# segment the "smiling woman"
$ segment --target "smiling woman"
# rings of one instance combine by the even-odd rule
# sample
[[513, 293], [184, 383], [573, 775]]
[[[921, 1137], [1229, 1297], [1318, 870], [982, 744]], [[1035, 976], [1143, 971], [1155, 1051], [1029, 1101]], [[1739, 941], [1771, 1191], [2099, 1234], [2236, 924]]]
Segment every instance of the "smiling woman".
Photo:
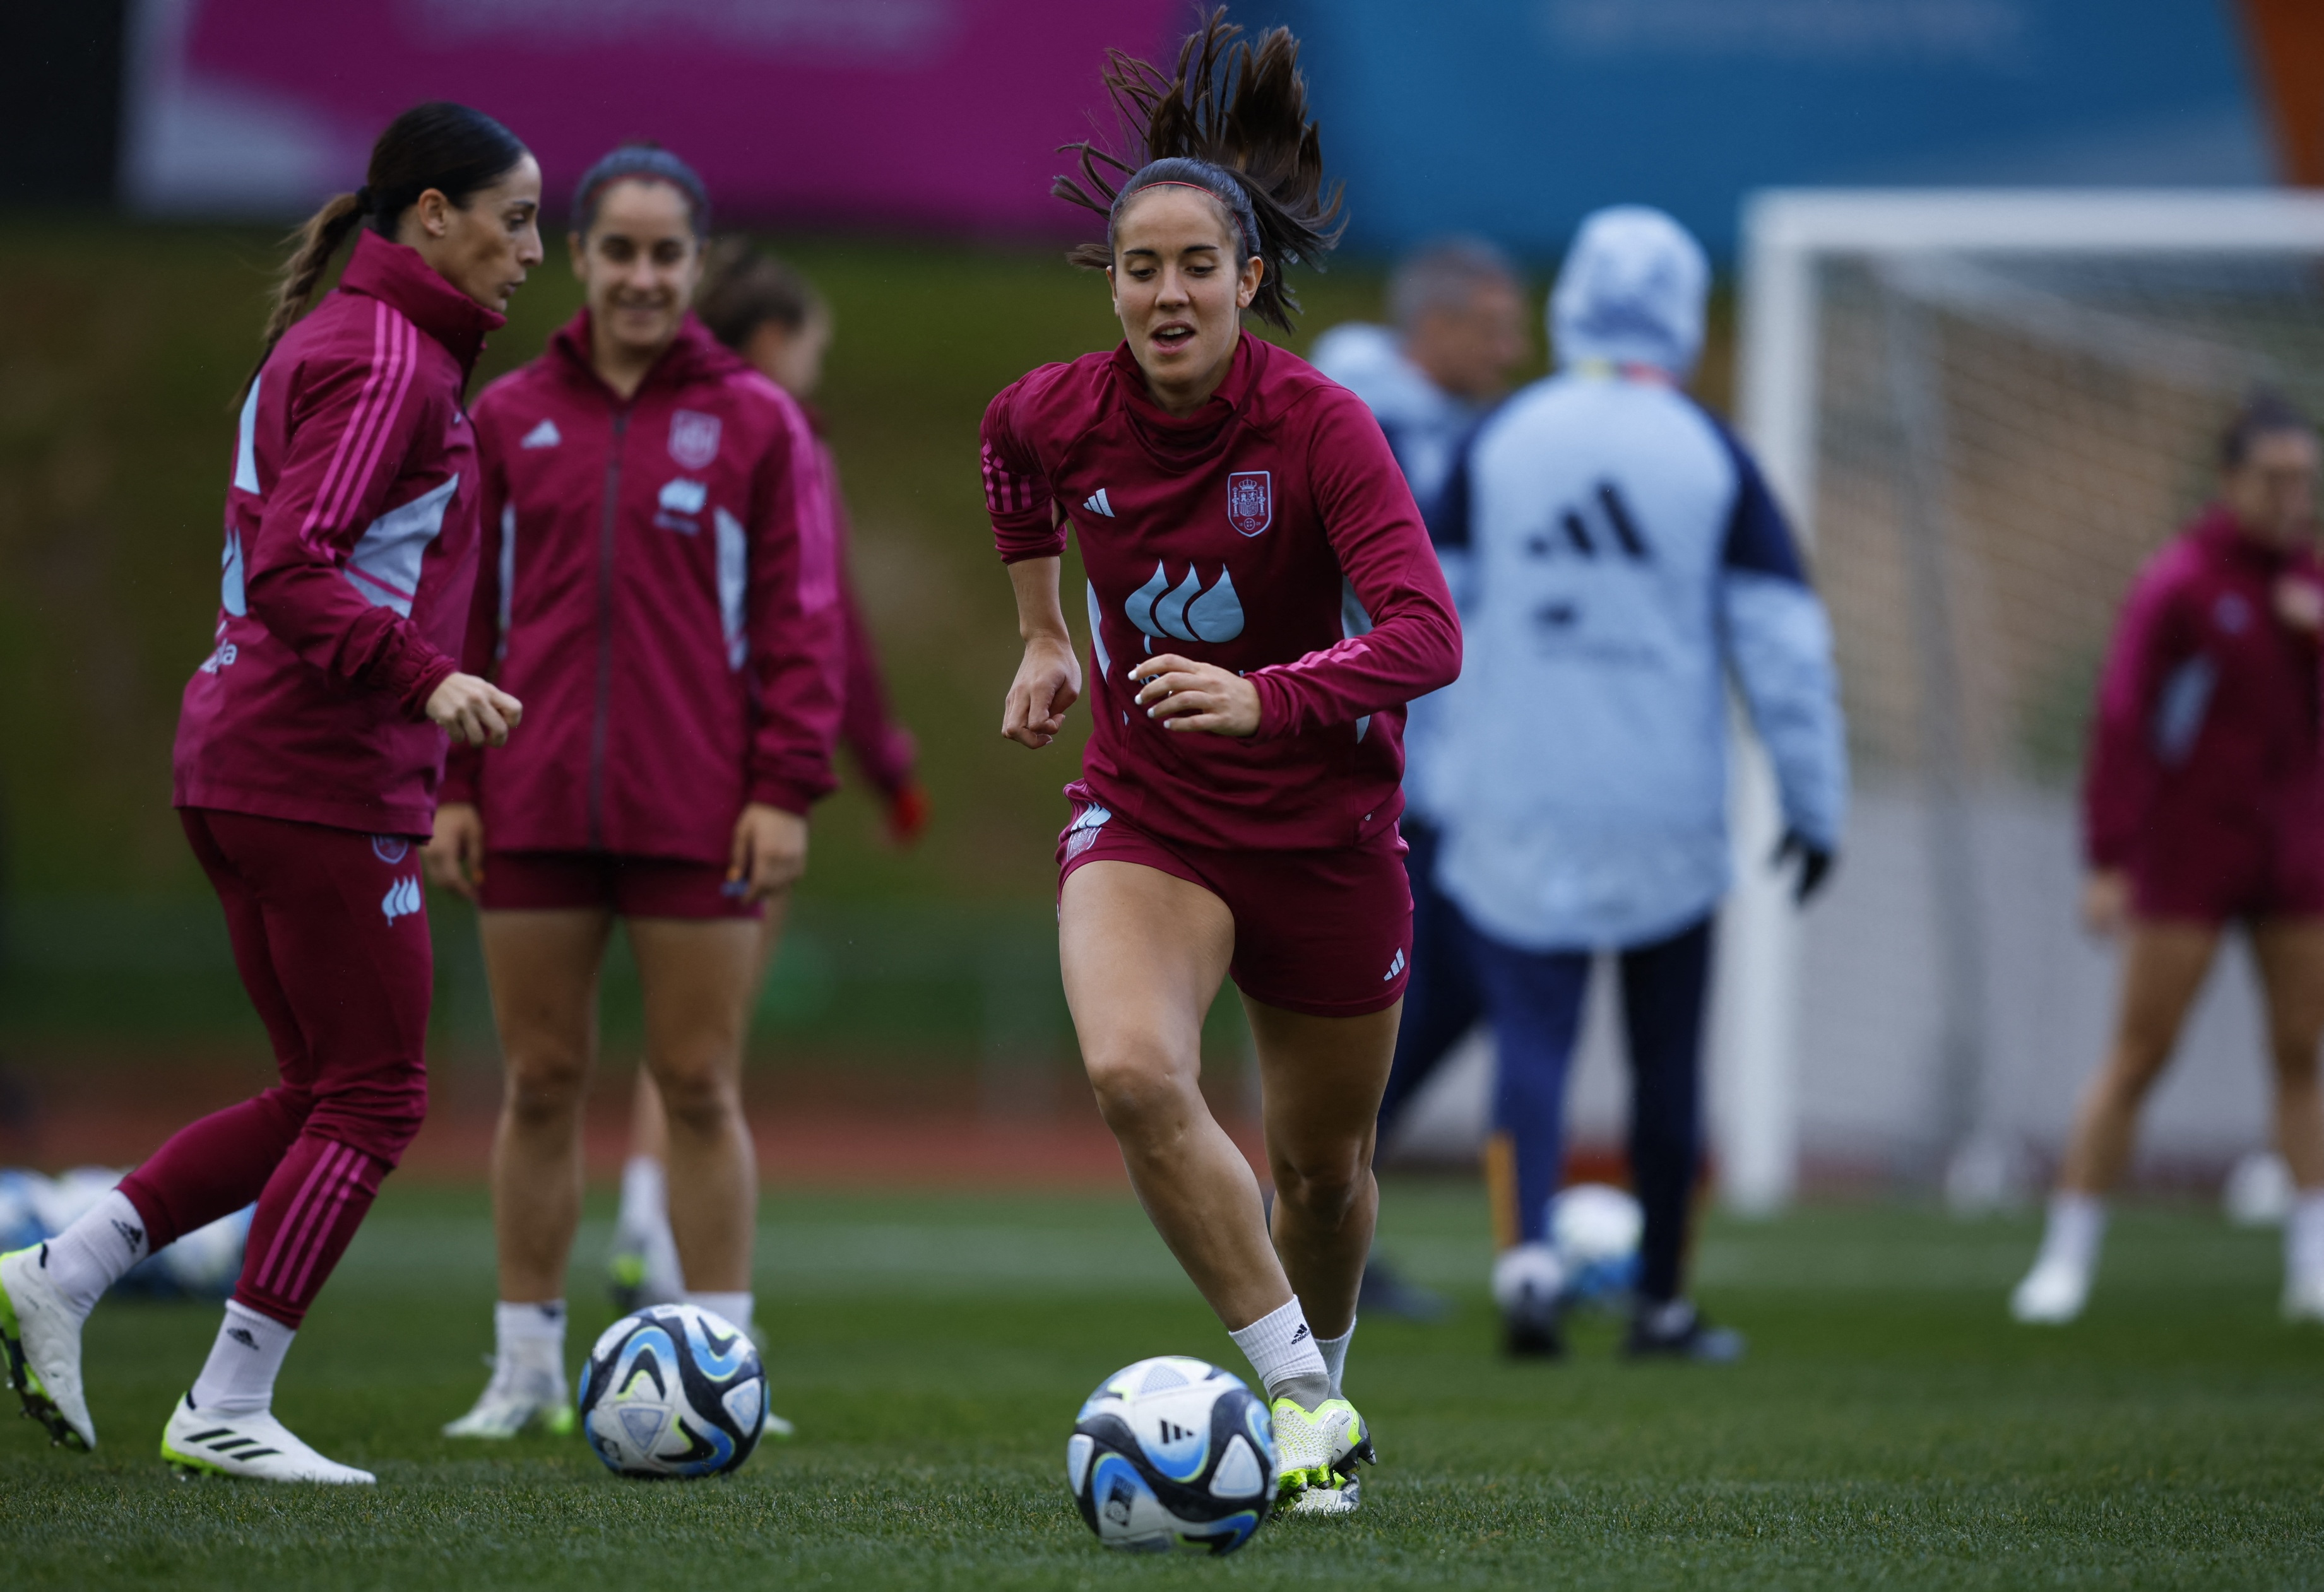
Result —
[[[1287, 328], [1296, 305], [1283, 271], [1327, 250], [1339, 231], [1291, 35], [1278, 29], [1250, 49], [1219, 13], [1183, 47], [1174, 77], [1117, 53], [1105, 81], [1130, 126], [1139, 163], [1081, 145], [1080, 173], [1052, 191], [1107, 216], [1108, 239], [1071, 257], [1107, 271], [1124, 338], [1117, 350], [1035, 371], [996, 397], [985, 415], [982, 465], [989, 508], [1015, 593], [1025, 655], [1005, 702], [1002, 734], [1035, 750], [1051, 743], [1082, 690], [1059, 593], [1060, 554], [1078, 527], [1089, 583], [1094, 725], [1058, 852], [1061, 967], [1087, 1072], [1147, 1211], [1257, 1371], [1272, 1402], [1286, 1506], [1324, 1515], [1352, 1511], [1370, 1435], [1339, 1386], [1377, 1205], [1371, 1141], [1406, 981], [1411, 906], [1397, 834], [1403, 704], [1457, 673], [1460, 633], [1439, 566], [1383, 432], [1359, 400], [1290, 354], [1242, 331], [1246, 309]], [[1211, 1114], [1198, 1087], [1202, 1019], [1228, 975], [1239, 983], [1259, 1055], [1267, 1149], [1277, 1195], [1271, 1236], [1250, 1166]]]

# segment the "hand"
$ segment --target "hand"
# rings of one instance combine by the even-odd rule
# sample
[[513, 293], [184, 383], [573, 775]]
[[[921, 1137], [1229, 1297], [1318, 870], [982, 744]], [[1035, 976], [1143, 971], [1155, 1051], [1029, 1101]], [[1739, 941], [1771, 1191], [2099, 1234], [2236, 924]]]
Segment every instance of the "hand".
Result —
[[425, 706], [428, 718], [456, 741], [474, 747], [505, 745], [509, 733], [521, 722], [522, 704], [515, 698], [479, 676], [456, 672], [445, 678], [430, 695]]
[[2124, 869], [2103, 869], [2091, 871], [2084, 886], [2080, 914], [2087, 932], [2097, 937], [2110, 938], [2118, 934], [2128, 921], [2131, 897], [2129, 877]]
[[1794, 905], [1803, 906], [1820, 889], [1836, 863], [1836, 854], [1831, 851], [1817, 845], [1795, 830], [1788, 830], [1770, 860], [1773, 866], [1780, 870], [1796, 856], [1800, 860], [1800, 870], [1794, 891]]
[[1063, 728], [1065, 714], [1081, 694], [1081, 667], [1069, 640], [1039, 637], [1027, 643], [1025, 654], [1006, 697], [1002, 735], [1035, 750], [1051, 743]]
[[739, 888], [742, 898], [748, 903], [764, 902], [780, 895], [803, 874], [807, 852], [808, 827], [807, 819], [770, 805], [753, 803], [745, 806], [735, 825], [726, 880], [730, 888]]
[[2272, 594], [2274, 611], [2280, 621], [2292, 630], [2311, 635], [2324, 630], [2324, 590], [2310, 579], [2296, 575], [2285, 575], [2275, 582]]
[[430, 883], [474, 902], [483, 879], [484, 829], [478, 806], [470, 803], [456, 802], [441, 805], [436, 813], [432, 836], [421, 851], [423, 871]]
[[1207, 732], [1234, 738], [1255, 735], [1259, 724], [1260, 704], [1258, 692], [1247, 678], [1215, 665], [1195, 662], [1176, 655], [1164, 654], [1143, 659], [1129, 672], [1133, 682], [1145, 682], [1135, 701], [1172, 732]]
[[886, 824], [889, 840], [899, 848], [908, 849], [915, 844], [925, 832], [931, 815], [930, 801], [925, 788], [909, 777], [888, 798], [886, 807]]

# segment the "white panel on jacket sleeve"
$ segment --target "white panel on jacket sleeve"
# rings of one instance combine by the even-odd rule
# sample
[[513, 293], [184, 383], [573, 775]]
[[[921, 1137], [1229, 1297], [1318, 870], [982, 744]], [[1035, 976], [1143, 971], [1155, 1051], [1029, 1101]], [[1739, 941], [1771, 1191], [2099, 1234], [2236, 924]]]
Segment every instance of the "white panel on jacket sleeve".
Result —
[[254, 437], [262, 375], [253, 378], [239, 419], [237, 454], [233, 483], [234, 488], [255, 495], [261, 491], [256, 467]]
[[744, 606], [748, 580], [748, 544], [744, 526], [728, 511], [721, 506], [715, 511], [714, 520], [716, 546], [718, 601], [730, 670], [740, 670], [747, 656], [748, 640], [744, 626]]
[[1093, 644], [1101, 678], [1109, 676], [1111, 671], [1110, 658], [1102, 636], [1102, 611], [1093, 583], [1085, 582], [1088, 612]]
[[231, 616], [241, 617], [246, 613], [244, 559], [242, 541], [237, 530], [229, 528], [226, 533], [222, 562], [221, 592], [221, 608]]
[[503, 506], [501, 527], [502, 536], [498, 564], [499, 584], [498, 625], [504, 637], [511, 625], [512, 611], [512, 594], [515, 568], [516, 513], [512, 502]]
[[426, 549], [440, 533], [444, 519], [460, 482], [456, 474], [431, 491], [380, 516], [366, 529], [349, 555], [346, 577], [374, 606], [390, 606], [407, 618], [410, 614]]

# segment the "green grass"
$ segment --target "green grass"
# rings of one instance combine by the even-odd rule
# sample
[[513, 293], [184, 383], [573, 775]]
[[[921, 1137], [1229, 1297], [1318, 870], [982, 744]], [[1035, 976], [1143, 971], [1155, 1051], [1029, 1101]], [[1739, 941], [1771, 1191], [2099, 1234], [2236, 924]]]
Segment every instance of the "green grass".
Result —
[[[2319, 1387], [2324, 1338], [2276, 1321], [2273, 1241], [2225, 1229], [2209, 1211], [2135, 1210], [2119, 1219], [2096, 1302], [2083, 1324], [2044, 1333], [2011, 1327], [2001, 1300], [2034, 1241], [2029, 1222], [1965, 1224], [1893, 1207], [1816, 1210], [1762, 1227], [1714, 1221], [1698, 1256], [1702, 1297], [1752, 1339], [1740, 1367], [1630, 1367], [1615, 1360], [1610, 1323], [1586, 1323], [1565, 1365], [1510, 1367], [1493, 1356], [1481, 1203], [1471, 1192], [1423, 1184], [1391, 1189], [1386, 1243], [1418, 1275], [1457, 1293], [1461, 1313], [1443, 1327], [1365, 1322], [1349, 1379], [1387, 1454], [1353, 1522], [1277, 1522], [1232, 1560], [1145, 1562], [1099, 1551], [1069, 1507], [1061, 1481], [1062, 1442], [1077, 1400], [1120, 1363], [1165, 1350], [1232, 1360], [1230, 1346], [1126, 1199], [776, 1197], [767, 1205], [760, 1276], [776, 1404], [801, 1431], [725, 1482], [640, 1486], [609, 1477], [575, 1438], [479, 1450], [435, 1435], [482, 1385], [492, 1248], [483, 1200], [470, 1192], [392, 1187], [294, 1351], [277, 1410], [327, 1453], [378, 1470], [378, 1490], [327, 1492], [174, 1481], [153, 1455], [161, 1416], [198, 1368], [216, 1318], [208, 1307], [108, 1305], [89, 1329], [97, 1455], [51, 1453], [30, 1423], [0, 1424], [0, 1537], [7, 1586], [1086, 1587], [1117, 1585], [1564, 1587], [2294, 1587], [2324, 1581]], [[604, 1228], [593, 1223], [580, 1245], [576, 1351], [605, 1317], [594, 1287]]]

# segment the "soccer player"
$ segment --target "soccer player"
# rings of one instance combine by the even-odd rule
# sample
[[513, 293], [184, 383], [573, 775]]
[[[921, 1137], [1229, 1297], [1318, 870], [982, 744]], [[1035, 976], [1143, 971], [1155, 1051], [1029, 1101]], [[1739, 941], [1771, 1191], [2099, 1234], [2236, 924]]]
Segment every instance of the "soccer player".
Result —
[[2285, 1316], [2324, 1321], [2324, 1103], [2319, 1102], [2316, 1055], [2324, 1027], [2324, 745], [2319, 745], [2319, 627], [2324, 616], [2324, 571], [2315, 553], [2319, 440], [2311, 421], [2278, 395], [2259, 394], [2236, 413], [2221, 439], [2218, 497], [2142, 569], [2127, 597], [2101, 683], [2083, 794], [2089, 878], [2082, 909], [2090, 930], [2124, 938], [2123, 981], [2112, 1048], [2082, 1095], [2036, 1263], [2011, 1295], [2012, 1314], [2024, 1323], [2066, 1323], [2083, 1310], [2103, 1238], [2106, 1196], [2127, 1165], [2142, 1101], [2163, 1070], [2229, 924], [2244, 924], [2265, 994], [2277, 1146], [2299, 1190], [2285, 1233]]
[[[1394, 328], [1352, 323], [1331, 329], [1317, 340], [1311, 357], [1317, 369], [1356, 392], [1378, 417], [1418, 502], [1429, 506], [1440, 493], [1462, 439], [1501, 394], [1527, 350], [1523, 289], [1517, 271], [1501, 251], [1483, 240], [1455, 237], [1425, 246], [1402, 260], [1389, 280], [1388, 298]], [[1402, 1108], [1483, 1013], [1462, 922], [1434, 883], [1439, 802], [1429, 787], [1442, 763], [1435, 749], [1453, 687], [1410, 703], [1406, 728], [1405, 812], [1398, 825], [1408, 848], [1405, 863], [1414, 898], [1412, 966], [1393, 1063], [1380, 1112], [1379, 1135], [1385, 1139]], [[1377, 1256], [1366, 1265], [1361, 1308], [1417, 1320], [1437, 1320], [1445, 1311], [1441, 1298], [1405, 1283]], [[1438, 549], [1457, 585], [1460, 553]]]
[[[1285, 1506], [1306, 1514], [1351, 1511], [1370, 1434], [1339, 1387], [1376, 1211], [1371, 1137], [1408, 968], [1410, 904], [1397, 834], [1402, 704], [1459, 672], [1458, 621], [1410, 493], [1378, 425], [1353, 394], [1240, 327], [1245, 308], [1284, 327], [1296, 308], [1283, 269], [1326, 250], [1339, 233], [1287, 30], [1240, 46], [1220, 12], [1184, 46], [1174, 78], [1117, 53], [1105, 80], [1136, 129], [1137, 165], [1081, 145], [1080, 179], [1060, 179], [1057, 194], [1107, 216], [1107, 240], [1074, 250], [1075, 262], [1106, 270], [1125, 339], [1116, 349], [1038, 369], [1000, 393], [984, 417], [982, 461], [988, 505], [1014, 590], [1025, 653], [1005, 702], [1002, 733], [1032, 749], [1055, 740], [1083, 686], [1059, 593], [1060, 552], [1077, 528], [1090, 584], [1093, 731], [1058, 849], [1062, 977], [1089, 1078], [1145, 1210], [1255, 1369], [1273, 1408]], [[1198, 1090], [1200, 1023], [1227, 976], [1239, 984], [1256, 1045], [1274, 1200], [1271, 1235], [1251, 1171]]]
[[1823, 878], [1840, 840], [1848, 781], [1828, 623], [1775, 502], [1747, 451], [1682, 389], [1702, 344], [1709, 269], [1696, 241], [1660, 211], [1622, 206], [1587, 217], [1561, 270], [1550, 308], [1559, 372], [1516, 394], [1474, 432], [1448, 483], [1436, 525], [1439, 545], [1466, 551], [1461, 596], [1470, 652], [1443, 745], [1443, 833], [1435, 879], [1471, 928], [1474, 965], [1499, 1044], [1499, 1072], [1487, 1160], [1499, 1250], [1492, 1284], [1511, 1353], [1548, 1357], [1563, 1351], [1556, 1311], [1563, 1280], [1545, 1228], [1562, 1170], [1563, 1089], [1594, 951], [1618, 952], [1632, 1084], [1629, 1168], [1645, 1214], [1640, 1275], [1626, 1348], [1631, 1355], [1732, 1359], [1740, 1339], [1707, 1324], [1682, 1292], [1682, 1268], [1700, 1159], [1700, 1039], [1715, 911], [1729, 878], [1726, 730], [1730, 673], [1774, 760], [1803, 903]]
[[[244, 1265], [207, 1364], [164, 1427], [161, 1454], [183, 1468], [267, 1480], [370, 1484], [373, 1475], [319, 1456], [271, 1414], [274, 1380], [300, 1325], [424, 1115], [432, 962], [416, 854], [433, 818], [447, 734], [473, 745], [503, 741], [522, 713], [516, 698], [456, 666], [478, 556], [477, 456], [462, 396], [475, 358], [540, 253], [538, 165], [507, 129], [475, 110], [437, 102], [404, 113], [376, 142], [363, 188], [333, 198], [307, 223], [279, 282], [261, 360], [244, 397], [226, 504], [224, 572], [215, 649], [187, 686], [175, 750], [175, 799], [192, 848], [222, 901], [242, 980], [269, 1032], [281, 1082], [180, 1130], [85, 1215], [49, 1243], [0, 1258], [0, 1341], [24, 1408], [68, 1448], [95, 1447], [81, 1375], [80, 1327], [108, 1285], [154, 1249], [255, 1201]], [[300, 319], [310, 296], [351, 233], [355, 245], [336, 290]]]
[[576, 189], [569, 249], [587, 301], [540, 358], [488, 388], [475, 410], [484, 483], [484, 555], [463, 655], [532, 703], [526, 736], [505, 750], [455, 761], [429, 853], [432, 878], [475, 899], [507, 1075], [493, 1165], [500, 1285], [493, 1374], [475, 1408], [446, 1429], [450, 1435], [503, 1439], [533, 1424], [567, 1428], [563, 1284], [581, 1198], [581, 1109], [595, 1045], [598, 972], [615, 917], [623, 919], [643, 989], [647, 1064], [669, 1112], [669, 1213], [690, 1301], [749, 1330], [757, 1178], [740, 1096], [742, 1045], [761, 959], [761, 916], [804, 870], [811, 804], [830, 789], [840, 691], [841, 619], [828, 487], [811, 427], [792, 399], [712, 338], [688, 309], [701, 271], [709, 203], [696, 173], [667, 150], [629, 144], [593, 165]]
[[[916, 746], [910, 732], [893, 720], [877, 655], [853, 589], [848, 557], [849, 526], [835, 460], [812, 403], [835, 326], [828, 305], [806, 278], [786, 263], [736, 237], [712, 246], [696, 299], [696, 312], [712, 335], [797, 400], [817, 431], [818, 456], [834, 515], [846, 659], [840, 738], [882, 802], [890, 841], [907, 849], [917, 842], [930, 817], [929, 801], [915, 773]], [[667, 1216], [666, 1173], [667, 1125], [650, 1070], [641, 1070], [633, 1100], [632, 1151], [624, 1168], [611, 1261], [613, 1297], [624, 1311], [683, 1296], [684, 1283]], [[782, 902], [771, 903], [765, 920], [766, 954], [770, 957], [781, 933]]]

